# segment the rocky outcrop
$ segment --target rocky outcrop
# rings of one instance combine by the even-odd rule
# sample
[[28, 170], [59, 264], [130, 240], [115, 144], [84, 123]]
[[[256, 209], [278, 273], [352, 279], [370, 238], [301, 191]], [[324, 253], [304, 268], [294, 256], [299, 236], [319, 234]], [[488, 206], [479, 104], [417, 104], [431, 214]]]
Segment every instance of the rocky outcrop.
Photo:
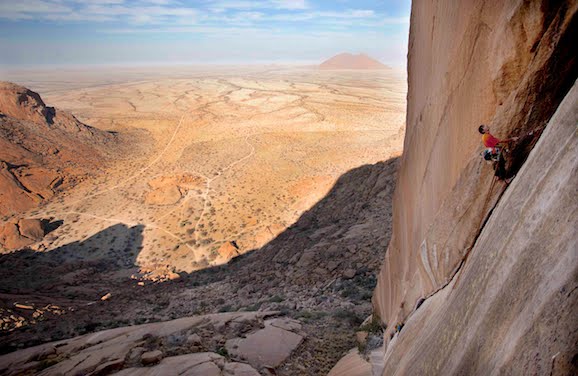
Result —
[[112, 140], [112, 135], [84, 124], [68, 113], [46, 105], [38, 93], [16, 84], [9, 82], [4, 82], [0, 81], [0, 112], [3, 116], [22, 121], [35, 124], [40, 127], [61, 130], [72, 134], [76, 137], [85, 138], [91, 141], [106, 142]]
[[54, 123], [55, 109], [52, 107], [47, 107], [39, 94], [21, 86], [8, 82], [0, 82], [0, 106], [2, 114], [20, 120], [30, 121], [36, 124], [49, 126]]
[[24, 247], [39, 241], [44, 237], [46, 230], [42, 221], [38, 219], [21, 219], [19, 220], [13, 219], [0, 226], [0, 249], [12, 250]]
[[301, 325], [298, 321], [286, 319], [276, 319], [265, 321], [265, 327], [255, 332], [248, 335], [244, 338], [235, 338], [227, 341], [225, 346], [229, 354], [237, 358], [247, 360], [249, 363], [258, 367], [258, 369], [266, 367], [274, 369], [280, 366], [300, 344], [305, 336], [294, 332], [301, 330]]
[[[576, 96], [568, 93], [578, 74], [573, 44], [578, 35], [577, 3], [571, 1], [555, 2], [542, 1], [482, 2], [426, 1], [413, 3], [409, 43], [407, 128], [402, 158], [394, 197], [393, 232], [374, 294], [374, 312], [387, 327], [382, 357], [371, 359], [374, 374], [392, 375], [397, 374], [540, 374], [555, 367], [571, 367], [570, 360], [575, 352], [576, 328], [569, 320], [576, 312], [575, 278], [576, 274], [576, 214], [575, 183], [568, 178], [576, 174], [575, 154]], [[498, 138], [520, 137], [508, 153], [508, 176], [518, 175], [510, 187], [499, 181], [492, 188], [493, 170], [479, 158], [481, 148], [477, 126], [487, 123]], [[560, 231], [545, 231], [557, 223]], [[567, 93], [569, 98], [560, 106]]]
[[[260, 376], [259, 370], [265, 369], [269, 363], [277, 366], [287, 358], [303, 338], [298, 332], [302, 326], [293, 320], [278, 318], [267, 318], [278, 314], [275, 312], [235, 312], [182, 318], [176, 320], [107, 330], [70, 339], [41, 345], [6, 355], [0, 356], [0, 373], [7, 375], [31, 374], [46, 375], [74, 374], [93, 375], [115, 374], [120, 375], [180, 375], [185, 374], [193, 376]], [[256, 338], [266, 345], [258, 348], [253, 347], [252, 343]], [[230, 338], [225, 348], [225, 338]], [[258, 349], [258, 357], [252, 356]]]
[[215, 264], [218, 265], [229, 262], [232, 259], [240, 255], [239, 249], [235, 243], [229, 241], [222, 244], [217, 250], [217, 257], [214, 261]]
[[0, 214], [8, 215], [7, 214], [22, 212], [36, 205], [42, 201], [42, 197], [37, 193], [31, 191], [25, 187], [15, 174], [13, 167], [2, 161], [0, 161]]
[[7, 82], [0, 82], [0, 216], [11, 216], [25, 211], [52, 197], [58, 191], [74, 184], [75, 179], [101, 165], [109, 147], [113, 145], [116, 137], [109, 133], [85, 125], [69, 114], [51, 107], [47, 107], [38, 94], [21, 86]]
[[205, 188], [205, 183], [201, 177], [188, 174], [180, 174], [182, 175], [162, 176], [151, 179], [148, 183], [151, 189], [145, 194], [144, 199], [145, 204], [152, 205], [170, 205], [175, 204], [180, 201], [182, 197], [186, 195], [191, 190], [195, 189], [199, 190]]

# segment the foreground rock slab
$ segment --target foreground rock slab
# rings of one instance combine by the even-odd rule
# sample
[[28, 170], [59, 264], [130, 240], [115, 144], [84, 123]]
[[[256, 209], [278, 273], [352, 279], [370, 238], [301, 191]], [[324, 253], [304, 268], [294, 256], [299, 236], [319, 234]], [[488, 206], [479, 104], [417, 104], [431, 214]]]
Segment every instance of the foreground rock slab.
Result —
[[[246, 376], [258, 376], [262, 367], [280, 366], [302, 341], [303, 335], [292, 332], [302, 329], [299, 322], [284, 318], [266, 319], [278, 314], [278, 312], [234, 312], [181, 318], [172, 321], [117, 328], [81, 336], [72, 339], [49, 343], [8, 354], [0, 357], [0, 375], [36, 374], [41, 375], [102, 375], [106, 374], [133, 375]], [[223, 348], [226, 338], [230, 338], [226, 343], [226, 348], [231, 349], [229, 355]], [[195, 339], [191, 344], [190, 337]]]
[[352, 349], [349, 353], [342, 358], [329, 373], [328, 376], [372, 376], [372, 368], [370, 364], [365, 360], [361, 357], [357, 349]]
[[298, 330], [302, 327], [299, 323], [293, 320], [288, 320], [281, 321], [276, 319], [265, 321], [265, 328], [259, 330], [250, 334], [245, 338], [237, 338], [226, 341], [226, 348], [228, 353], [237, 358], [246, 359], [250, 364], [255, 365], [259, 368], [266, 367], [278, 367], [299, 345], [304, 337], [290, 330]]

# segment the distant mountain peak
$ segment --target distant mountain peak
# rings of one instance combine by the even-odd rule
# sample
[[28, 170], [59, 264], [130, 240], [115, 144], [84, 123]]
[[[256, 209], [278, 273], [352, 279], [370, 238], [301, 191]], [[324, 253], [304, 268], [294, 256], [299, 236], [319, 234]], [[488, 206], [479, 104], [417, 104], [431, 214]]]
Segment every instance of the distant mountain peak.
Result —
[[388, 69], [389, 67], [383, 64], [377, 60], [363, 53], [356, 54], [348, 53], [341, 53], [336, 55], [320, 64], [320, 69]]

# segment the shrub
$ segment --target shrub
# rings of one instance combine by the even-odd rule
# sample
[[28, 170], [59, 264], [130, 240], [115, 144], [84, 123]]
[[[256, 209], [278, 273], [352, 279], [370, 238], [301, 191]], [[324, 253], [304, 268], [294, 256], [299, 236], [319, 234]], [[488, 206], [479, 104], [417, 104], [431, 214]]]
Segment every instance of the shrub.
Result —
[[223, 306], [219, 309], [220, 314], [221, 313], [225, 312], [229, 312], [233, 311], [233, 309], [232, 305], [225, 305]]
[[268, 301], [272, 303], [279, 303], [284, 301], [285, 300], [284, 297], [282, 297], [278, 295], [275, 295], [268, 300]]
[[380, 333], [384, 331], [386, 329], [386, 325], [382, 325], [380, 318], [374, 313], [372, 316], [372, 320], [364, 325], [360, 326], [360, 331], [365, 331], [371, 334], [372, 333]]
[[303, 310], [305, 311], [300, 311], [296, 313], [295, 318], [301, 318], [305, 321], [307, 322], [320, 319], [326, 316], [327, 316], [327, 312], [319, 311], [309, 311]]
[[347, 322], [352, 326], [357, 326], [362, 323], [363, 320], [353, 311], [348, 310], [340, 308], [334, 311], [333, 312], [333, 317], [337, 319], [346, 321]]
[[262, 302], [257, 302], [255, 303], [250, 305], [246, 307], [245, 308], [246, 311], [258, 311], [262, 304]]
[[47, 359], [41, 360], [37, 366], [36, 370], [39, 371], [41, 371], [54, 365], [58, 363], [60, 361], [57, 359], [51, 358], [53, 359]]

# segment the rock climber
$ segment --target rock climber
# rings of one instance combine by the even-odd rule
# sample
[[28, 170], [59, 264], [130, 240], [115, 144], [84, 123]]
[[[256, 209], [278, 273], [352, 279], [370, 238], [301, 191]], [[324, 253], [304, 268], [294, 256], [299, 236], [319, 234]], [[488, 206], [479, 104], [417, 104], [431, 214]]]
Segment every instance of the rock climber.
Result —
[[501, 179], [505, 179], [505, 159], [503, 155], [503, 148], [509, 143], [518, 139], [517, 137], [509, 138], [510, 139], [500, 140], [492, 135], [488, 126], [483, 124], [478, 127], [479, 134], [482, 134], [482, 143], [486, 148], [482, 154], [485, 160], [496, 162], [495, 169], [495, 176]]
[[492, 135], [488, 126], [481, 124], [478, 129], [480, 134], [482, 134], [482, 142], [485, 147], [494, 155], [499, 155], [500, 149], [503, 145], [508, 143], [512, 141], [515, 141], [519, 138], [515, 137], [503, 140], [500, 140]]

